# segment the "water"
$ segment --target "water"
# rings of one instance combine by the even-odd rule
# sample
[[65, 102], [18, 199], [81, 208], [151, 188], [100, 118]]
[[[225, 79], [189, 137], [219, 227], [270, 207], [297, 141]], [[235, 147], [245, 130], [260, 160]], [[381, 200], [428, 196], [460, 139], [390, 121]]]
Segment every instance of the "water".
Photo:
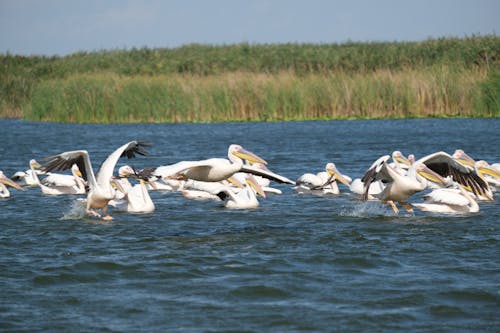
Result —
[[[271, 196], [257, 209], [237, 211], [222, 209], [220, 203], [187, 200], [177, 193], [151, 193], [157, 211], [145, 215], [114, 213], [115, 220], [104, 223], [85, 217], [75, 197], [44, 197], [36, 187], [22, 192], [13, 189], [11, 198], [0, 200], [0, 332], [156, 332], [245, 331], [249, 332], [404, 331], [423, 332], [498, 331], [500, 324], [500, 240], [498, 195], [495, 202], [482, 203], [480, 213], [460, 217], [416, 212], [394, 216], [389, 208], [376, 203], [364, 203], [345, 193], [339, 196], [324, 197], [297, 195], [286, 185], [276, 185], [284, 194]], [[162, 125], [78, 125], [30, 123], [13, 120], [1, 120], [0, 168], [8, 175], [28, 167], [28, 161], [67, 150], [88, 149], [96, 167], [112, 150], [130, 140], [144, 140], [153, 143], [150, 156], [128, 161], [138, 168], [172, 163], [182, 160], [225, 156], [229, 144], [238, 143], [266, 159], [271, 169], [293, 179], [306, 172], [319, 171], [329, 161], [335, 162], [340, 171], [354, 178], [359, 177], [376, 158], [396, 150], [421, 156], [440, 150], [451, 152], [461, 147], [474, 158], [499, 162], [500, 119], [414, 120]], [[419, 194], [411, 201], [420, 201]]]

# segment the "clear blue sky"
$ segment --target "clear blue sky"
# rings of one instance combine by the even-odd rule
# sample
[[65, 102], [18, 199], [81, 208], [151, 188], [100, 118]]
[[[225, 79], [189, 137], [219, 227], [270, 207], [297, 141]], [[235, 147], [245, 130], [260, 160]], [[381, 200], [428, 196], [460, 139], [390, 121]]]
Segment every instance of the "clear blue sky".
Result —
[[287, 42], [340, 43], [347, 41], [415, 41], [441, 37], [459, 37], [500, 33], [500, 0], [302, 0], [80, 0], [0, 0], [0, 53], [31, 55], [64, 55], [79, 51], [92, 51], [106, 49], [128, 49], [134, 47], [165, 47], [172, 48], [191, 43], [228, 44], [243, 42], [256, 43], [283, 43]]

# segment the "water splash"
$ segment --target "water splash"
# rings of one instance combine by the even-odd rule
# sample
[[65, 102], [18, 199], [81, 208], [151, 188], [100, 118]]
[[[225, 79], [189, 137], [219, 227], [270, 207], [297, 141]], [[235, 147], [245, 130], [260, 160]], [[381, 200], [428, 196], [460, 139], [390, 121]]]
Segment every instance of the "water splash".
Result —
[[71, 206], [69, 210], [66, 212], [64, 214], [60, 219], [61, 220], [72, 220], [81, 219], [85, 216], [86, 206], [86, 199], [85, 199], [80, 198], [73, 201]]
[[404, 209], [400, 211], [399, 215], [395, 215], [391, 208], [388, 206], [381, 205], [379, 202], [363, 202], [361, 203], [357, 203], [350, 207], [346, 207], [341, 210], [340, 215], [350, 217], [375, 217], [379, 216], [384, 217], [393, 217], [397, 216], [402, 217], [413, 217], [415, 213], [410, 213], [405, 211]]

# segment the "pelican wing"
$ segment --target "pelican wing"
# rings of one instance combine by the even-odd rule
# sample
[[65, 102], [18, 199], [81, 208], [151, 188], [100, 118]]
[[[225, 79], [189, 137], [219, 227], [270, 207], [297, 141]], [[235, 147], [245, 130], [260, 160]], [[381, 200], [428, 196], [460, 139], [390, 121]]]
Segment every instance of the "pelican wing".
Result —
[[40, 167], [43, 172], [58, 171], [63, 171], [71, 168], [73, 164], [76, 164], [82, 174], [82, 178], [89, 183], [89, 186], [93, 187], [96, 183], [95, 175], [94, 174], [88, 152], [85, 150], [78, 150], [74, 151], [70, 151], [64, 152], [60, 154], [47, 157], [42, 160], [46, 162]]
[[295, 185], [295, 182], [285, 177], [275, 173], [269, 170], [264, 169], [251, 165], [243, 165], [241, 169], [241, 172], [245, 172], [275, 181], [279, 183], [285, 183]]
[[226, 164], [230, 164], [228, 160], [222, 159], [213, 158], [209, 159], [197, 161], [182, 161], [169, 165], [162, 166], [158, 167], [154, 170], [153, 175], [158, 177], [165, 178], [172, 178], [181, 175], [185, 172], [189, 170], [196, 171], [196, 170], [200, 171], [204, 169], [208, 170], [218, 163]]
[[130, 141], [117, 149], [111, 154], [105, 160], [100, 167], [97, 176], [97, 184], [107, 184], [111, 180], [115, 166], [119, 158], [125, 156], [129, 158], [135, 157], [135, 154], [145, 155], [149, 154], [141, 148], [146, 147], [151, 145], [143, 142], [134, 141]]
[[426, 156], [418, 160], [429, 168], [443, 177], [451, 176], [456, 182], [471, 189], [474, 194], [479, 195], [488, 196], [486, 192], [489, 188], [487, 183], [478, 175], [472, 170], [457, 161], [450, 155], [444, 152], [437, 152]]
[[369, 192], [370, 186], [375, 181], [379, 180], [385, 183], [388, 183], [394, 181], [394, 175], [395, 171], [393, 171], [391, 167], [387, 165], [387, 161], [390, 159], [390, 155], [384, 155], [375, 161], [365, 173], [361, 180], [364, 186], [363, 200], [367, 200]]

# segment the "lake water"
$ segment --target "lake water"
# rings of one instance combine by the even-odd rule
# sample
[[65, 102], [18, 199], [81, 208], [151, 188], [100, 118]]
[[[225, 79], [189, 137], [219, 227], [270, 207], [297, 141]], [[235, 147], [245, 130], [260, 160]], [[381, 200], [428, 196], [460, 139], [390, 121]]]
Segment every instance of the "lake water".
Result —
[[[29, 188], [22, 192], [13, 189], [11, 198], [0, 200], [0, 332], [183, 332], [220, 331], [271, 332], [363, 332], [384, 331], [413, 332], [500, 331], [500, 209], [498, 195], [494, 202], [480, 203], [480, 213], [462, 216], [449, 216], [416, 212], [394, 216], [391, 209], [375, 202], [363, 203], [341, 186], [342, 195], [323, 197], [294, 194], [290, 186], [277, 184], [284, 194], [269, 196], [254, 210], [226, 210], [218, 202], [186, 200], [178, 193], [151, 193], [157, 211], [144, 215], [113, 213], [115, 220], [104, 223], [76, 214], [75, 196], [53, 197], [41, 195], [39, 188]], [[393, 120], [267, 123], [100, 125], [76, 125], [0, 120], [0, 168], [8, 175], [28, 168], [28, 161], [69, 150], [87, 149], [96, 167], [110, 152], [129, 140], [151, 141], [150, 155], [129, 161], [121, 160], [118, 165], [129, 163], [139, 168], [212, 157], [226, 157], [228, 144], [237, 143], [266, 159], [272, 170], [293, 179], [304, 173], [321, 171], [327, 162], [334, 161], [341, 172], [355, 178], [360, 177], [375, 159], [396, 150], [419, 157], [440, 150], [451, 153], [460, 148], [476, 159], [500, 163], [500, 119], [443, 119], [439, 120]], [[422, 196], [417, 193], [410, 201], [419, 202]]]

